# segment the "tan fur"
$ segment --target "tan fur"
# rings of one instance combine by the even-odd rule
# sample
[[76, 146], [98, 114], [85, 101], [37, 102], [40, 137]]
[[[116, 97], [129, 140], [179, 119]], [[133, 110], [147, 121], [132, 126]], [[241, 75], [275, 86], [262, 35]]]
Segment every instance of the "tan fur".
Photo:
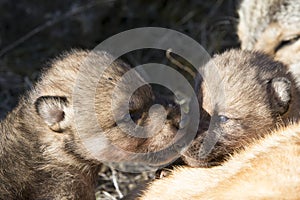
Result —
[[[221, 164], [232, 152], [243, 149], [244, 145], [256, 138], [260, 137], [268, 131], [273, 129], [290, 121], [299, 119], [300, 113], [299, 107], [300, 101], [300, 95], [293, 77], [282, 63], [276, 62], [266, 55], [261, 53], [236, 50], [231, 50], [216, 56], [202, 69], [203, 80], [200, 80], [201, 90], [198, 101], [202, 102], [203, 110], [202, 117], [199, 128], [198, 135], [189, 148], [184, 154], [183, 158], [190, 166], [199, 167], [208, 167]], [[225, 122], [220, 121], [222, 116], [229, 119]], [[205, 124], [210, 124], [205, 131]], [[212, 146], [208, 145], [212, 142]]]
[[266, 0], [262, 1], [258, 0], [243, 0], [238, 11], [239, 15], [238, 34], [241, 41], [242, 49], [252, 50], [255, 49], [263, 51], [273, 56], [278, 60], [290, 65], [291, 71], [300, 77], [300, 27], [300, 1], [296, 0]]
[[[103, 77], [98, 77], [96, 73], [91, 73], [82, 79], [78, 79], [80, 67], [87, 64], [90, 68], [86, 68], [92, 72], [99, 65], [106, 65], [112, 61], [112, 57], [108, 54], [102, 52], [72, 51], [55, 60], [51, 65], [49, 70], [45, 71], [33, 90], [23, 97], [16, 108], [0, 123], [0, 183], [0, 199], [54, 199], [58, 200], [65, 199], [95, 199], [94, 188], [101, 157], [112, 161], [124, 155], [109, 151], [110, 144], [135, 152], [147, 152], [154, 149], [159, 149], [175, 135], [179, 122], [167, 120], [165, 128], [150, 138], [134, 138], [124, 133], [115, 125], [111, 110], [112, 91], [123, 74], [130, 69], [124, 62], [117, 61], [110, 65], [108, 70], [104, 72]], [[75, 117], [78, 117], [84, 126], [80, 131], [97, 134], [101, 133], [90, 119], [80, 115], [74, 116], [74, 94], [88, 101], [82, 101], [83, 111], [92, 102], [92, 107], [96, 106], [95, 112], [98, 122], [103, 130], [108, 142], [101, 144], [96, 143], [95, 148], [100, 145], [102, 149], [97, 157], [89, 152], [82, 143], [82, 139], [77, 133], [76, 121]], [[154, 98], [150, 86], [146, 85], [137, 90], [133, 95], [130, 101], [133, 110], [139, 115], [134, 119], [136, 123], [146, 125], [149, 121], [147, 110], [153, 103]], [[119, 93], [120, 101], [116, 105], [122, 104], [123, 91]], [[75, 94], [75, 86], [80, 87], [79, 94]], [[141, 77], [136, 74], [135, 79], [139, 81], [143, 81]], [[96, 96], [89, 98], [90, 94], [94, 92], [96, 87]], [[172, 111], [173, 119], [176, 119], [177, 112]], [[169, 110], [177, 110], [170, 107]]]
[[235, 155], [225, 163], [223, 165], [211, 168], [189, 168], [187, 167], [175, 169], [170, 176], [153, 182], [149, 186], [140, 199], [146, 200], [165, 199], [163, 200], [174, 199], [182, 200], [185, 199], [283, 199], [300, 199], [300, 171], [299, 167], [300, 161], [300, 123], [279, 129], [259, 140], [257, 140], [243, 151]]

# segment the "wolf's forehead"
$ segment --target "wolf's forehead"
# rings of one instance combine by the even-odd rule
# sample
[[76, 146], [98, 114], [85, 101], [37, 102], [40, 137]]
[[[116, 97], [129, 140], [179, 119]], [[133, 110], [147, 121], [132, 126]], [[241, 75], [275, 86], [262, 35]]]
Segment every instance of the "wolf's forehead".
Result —
[[257, 105], [257, 103], [264, 102], [264, 98], [263, 97], [267, 95], [266, 93], [266, 89], [263, 84], [259, 83], [261, 82], [253, 76], [242, 74], [237, 75], [233, 73], [228, 75], [228, 73], [220, 76], [219, 80], [209, 80], [203, 82], [203, 92], [205, 102], [209, 105], [213, 107], [216, 105], [218, 105], [220, 109], [230, 109], [234, 108], [237, 109], [241, 108], [241, 109], [246, 107], [250, 104]]
[[245, 67], [243, 63], [241, 64], [237, 62], [237, 63], [232, 64], [228, 64], [218, 63], [217, 65], [213, 65], [208, 67], [204, 70], [203, 76], [203, 80], [211, 89], [222, 88], [226, 88], [231, 89], [227, 87], [231, 87], [234, 91], [234, 89], [242, 88], [246, 87], [247, 88], [251, 85], [256, 85], [261, 78], [259, 77], [261, 76], [258, 72], [255, 67], [247, 66]]

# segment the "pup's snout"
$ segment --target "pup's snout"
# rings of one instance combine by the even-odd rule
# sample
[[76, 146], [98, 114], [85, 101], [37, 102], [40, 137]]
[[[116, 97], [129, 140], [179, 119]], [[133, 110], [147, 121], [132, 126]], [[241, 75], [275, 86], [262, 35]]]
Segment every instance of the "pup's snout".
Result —
[[167, 111], [167, 118], [171, 123], [174, 126], [178, 129], [183, 129], [188, 126], [189, 122], [190, 122], [190, 118], [188, 114], [189, 113], [184, 112], [184, 109], [183, 112], [181, 106], [176, 103], [172, 102], [174, 103], [168, 104]]
[[179, 105], [178, 105], [174, 103], [172, 104], [168, 104], [167, 109], [167, 120], [169, 120], [173, 126], [174, 126], [179, 129], [181, 118], [180, 109]]
[[162, 105], [166, 110], [167, 112], [167, 117], [168, 123], [177, 128], [178, 129], [183, 129], [189, 125], [190, 119], [189, 114], [188, 116], [189, 109], [187, 104], [181, 105], [175, 100], [171, 98], [159, 98], [161, 99], [156, 99], [155, 103]]

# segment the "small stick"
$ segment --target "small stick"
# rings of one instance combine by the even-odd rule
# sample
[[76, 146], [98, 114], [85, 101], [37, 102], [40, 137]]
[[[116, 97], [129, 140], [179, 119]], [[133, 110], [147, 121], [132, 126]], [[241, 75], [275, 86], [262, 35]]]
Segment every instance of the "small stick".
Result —
[[185, 71], [190, 74], [194, 79], [196, 75], [196, 73], [195, 72], [180, 62], [173, 57], [171, 55], [172, 51], [173, 50], [169, 48], [166, 52], [166, 56], [170, 61], [172, 63], [178, 67], [179, 68]]
[[112, 200], [118, 200], [116, 198], [109, 193], [105, 191], [103, 191], [103, 194]]
[[112, 172], [112, 180], [117, 193], [118, 193], [119, 197], [119, 198], [123, 198], [124, 196], [120, 190], [118, 183], [116, 173], [117, 175], [117, 173], [113, 167], [110, 167], [110, 168]]

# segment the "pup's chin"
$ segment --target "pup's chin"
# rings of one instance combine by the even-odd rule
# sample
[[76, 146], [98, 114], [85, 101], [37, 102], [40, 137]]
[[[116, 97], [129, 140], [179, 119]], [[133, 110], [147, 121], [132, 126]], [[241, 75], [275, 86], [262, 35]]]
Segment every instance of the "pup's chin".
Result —
[[181, 158], [188, 166], [197, 168], [199, 167], [203, 168], [207, 168], [217, 166], [221, 164], [222, 162], [219, 161], [214, 159], [209, 158], [205, 159], [193, 158], [191, 155], [187, 154], [183, 154]]
[[223, 163], [225, 159], [225, 156], [221, 154], [222, 155], [218, 154], [218, 144], [209, 152], [207, 152], [203, 154], [203, 151], [201, 154], [201, 147], [203, 144], [203, 138], [199, 137], [192, 142], [192, 143], [187, 150], [183, 152], [181, 157], [182, 159], [185, 163], [186, 164], [191, 167], [203, 167], [207, 168], [210, 167], [217, 166]]

